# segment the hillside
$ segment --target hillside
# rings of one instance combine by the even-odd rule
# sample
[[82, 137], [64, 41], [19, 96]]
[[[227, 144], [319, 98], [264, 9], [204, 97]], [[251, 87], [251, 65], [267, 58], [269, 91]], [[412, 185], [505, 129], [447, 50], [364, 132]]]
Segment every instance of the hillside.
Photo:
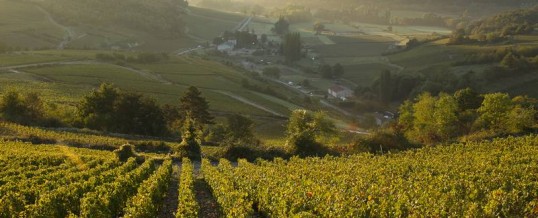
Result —
[[192, 7], [186, 8], [184, 1], [177, 1], [159, 0], [150, 4], [145, 1], [131, 0], [120, 3], [111, 3], [107, 1], [94, 1], [90, 3], [78, 0], [74, 1], [55, 0], [41, 1], [22, 1], [0, 0], [2, 24], [0, 28], [0, 43], [12, 48], [32, 49], [55, 48], [62, 49], [66, 48], [79, 49], [111, 49], [157, 51], [171, 52], [191, 48], [209, 41], [226, 30], [231, 30], [243, 20], [243, 16]]

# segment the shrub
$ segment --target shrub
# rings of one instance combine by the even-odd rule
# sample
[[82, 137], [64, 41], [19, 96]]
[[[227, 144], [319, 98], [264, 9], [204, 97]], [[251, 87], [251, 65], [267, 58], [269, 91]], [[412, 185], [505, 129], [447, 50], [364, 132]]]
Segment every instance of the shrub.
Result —
[[114, 153], [117, 159], [122, 162], [126, 162], [130, 157], [138, 157], [134, 150], [134, 146], [129, 144], [124, 144], [126, 145], [122, 145], [119, 149], [114, 150]]

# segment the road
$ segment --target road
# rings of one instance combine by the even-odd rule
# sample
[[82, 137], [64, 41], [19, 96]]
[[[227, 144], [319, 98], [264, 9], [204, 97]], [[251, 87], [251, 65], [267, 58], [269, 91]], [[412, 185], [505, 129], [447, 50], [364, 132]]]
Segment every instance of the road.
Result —
[[225, 95], [243, 103], [257, 108], [261, 110], [265, 111], [275, 116], [280, 117], [286, 117], [286, 116], [273, 110], [258, 104], [254, 102], [240, 96], [238, 96], [230, 92], [221, 90], [215, 90], [215, 92]]
[[246, 17], [235, 29], [234, 27], [234, 31], [244, 31], [245, 28], [249, 25], [253, 18], [253, 17], [249, 16], [251, 17]]

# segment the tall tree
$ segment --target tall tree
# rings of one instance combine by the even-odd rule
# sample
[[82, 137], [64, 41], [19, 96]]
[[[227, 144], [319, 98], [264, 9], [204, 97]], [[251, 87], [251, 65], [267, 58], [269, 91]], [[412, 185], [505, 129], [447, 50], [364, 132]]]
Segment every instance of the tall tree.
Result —
[[280, 17], [278, 21], [275, 24], [273, 29], [272, 30], [275, 34], [279, 35], [283, 35], [289, 32], [289, 21], [284, 18], [285, 17]]
[[423, 93], [418, 97], [417, 101], [413, 106], [414, 116], [413, 129], [410, 133], [409, 138], [415, 141], [427, 144], [431, 144], [437, 141], [436, 133], [437, 131], [435, 123], [435, 107], [436, 101], [434, 97], [429, 93]]
[[300, 60], [302, 56], [301, 50], [302, 50], [301, 38], [300, 33], [289, 33], [284, 36], [283, 47], [283, 53], [285, 57], [285, 59], [287, 63], [291, 63]]
[[201, 96], [202, 94], [196, 87], [192, 86], [188, 88], [188, 89], [184, 95], [180, 100], [180, 109], [182, 113], [183, 117], [189, 117], [193, 120], [194, 124], [198, 126], [206, 124], [213, 124], [214, 117], [209, 113], [209, 105], [205, 98]]
[[387, 70], [384, 71], [383, 70], [378, 80], [378, 94], [380, 101], [385, 102], [390, 102], [392, 99], [392, 93], [393, 88], [391, 76], [391, 72]]
[[437, 135], [441, 141], [449, 140], [458, 134], [458, 129], [457, 124], [458, 120], [457, 113], [458, 109], [458, 105], [454, 97], [450, 95], [444, 94], [446, 93], [441, 93], [437, 100], [435, 104], [435, 109], [434, 113], [435, 121], [435, 126], [437, 130]]
[[190, 159], [199, 160], [201, 157], [201, 145], [200, 147], [201, 141], [200, 136], [202, 135], [200, 130], [196, 127], [195, 122], [189, 115], [185, 119], [181, 133], [182, 133], [182, 141], [176, 149], [176, 151], [180, 156], [185, 157], [189, 157]]

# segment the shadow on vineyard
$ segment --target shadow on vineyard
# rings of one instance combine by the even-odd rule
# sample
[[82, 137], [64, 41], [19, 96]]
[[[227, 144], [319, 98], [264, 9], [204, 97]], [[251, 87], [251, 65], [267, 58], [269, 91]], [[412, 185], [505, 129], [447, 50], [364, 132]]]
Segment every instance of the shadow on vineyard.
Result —
[[222, 209], [216, 201], [212, 193], [211, 188], [203, 178], [198, 178], [195, 180], [194, 187], [197, 201], [200, 206], [199, 217], [208, 218], [216, 218], [223, 217]]
[[180, 169], [179, 167], [180, 163], [178, 162], [174, 162], [174, 164], [173, 171], [168, 190], [166, 192], [166, 196], [163, 202], [163, 204], [158, 216], [160, 218], [174, 218], [178, 207], [179, 202], [178, 198], [179, 194], [179, 187]]

